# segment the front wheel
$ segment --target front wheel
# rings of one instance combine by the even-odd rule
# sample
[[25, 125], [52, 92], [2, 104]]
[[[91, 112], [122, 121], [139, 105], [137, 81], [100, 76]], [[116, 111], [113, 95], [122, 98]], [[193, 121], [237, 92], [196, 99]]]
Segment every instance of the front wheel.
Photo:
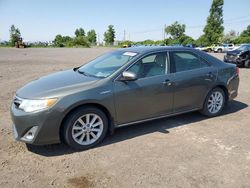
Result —
[[108, 128], [108, 120], [105, 114], [100, 109], [93, 107], [83, 107], [69, 115], [69, 116], [64, 123], [63, 128], [63, 137], [65, 142], [71, 147], [78, 150], [82, 150], [87, 149], [93, 147], [99, 143], [103, 140], [107, 132]]
[[201, 113], [209, 117], [214, 117], [220, 115], [223, 110], [223, 109], [225, 105], [226, 100], [225, 93], [221, 88], [216, 88], [209, 92], [206, 98], [205, 102], [201, 111]]

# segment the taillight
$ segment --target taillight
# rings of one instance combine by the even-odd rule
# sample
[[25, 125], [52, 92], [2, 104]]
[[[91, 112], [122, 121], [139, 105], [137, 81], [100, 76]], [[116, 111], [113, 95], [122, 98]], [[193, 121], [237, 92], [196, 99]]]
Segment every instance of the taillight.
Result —
[[236, 67], [236, 75], [239, 75], [239, 67]]

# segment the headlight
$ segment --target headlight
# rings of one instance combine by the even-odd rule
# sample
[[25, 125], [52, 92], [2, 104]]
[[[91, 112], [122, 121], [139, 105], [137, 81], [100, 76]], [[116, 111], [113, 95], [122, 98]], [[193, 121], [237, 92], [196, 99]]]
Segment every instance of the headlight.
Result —
[[19, 104], [19, 109], [21, 109], [26, 112], [32, 112], [41, 110], [46, 109], [52, 106], [56, 103], [57, 99], [58, 98], [51, 98], [53, 99], [49, 99], [33, 100], [23, 99], [21, 102], [20, 106]]

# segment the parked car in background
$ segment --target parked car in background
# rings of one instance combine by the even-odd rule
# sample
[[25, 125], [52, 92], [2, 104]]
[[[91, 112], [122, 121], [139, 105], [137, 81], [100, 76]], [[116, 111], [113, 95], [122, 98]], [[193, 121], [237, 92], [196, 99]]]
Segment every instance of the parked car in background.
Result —
[[213, 46], [209, 46], [205, 47], [206, 46], [199, 46], [201, 47], [196, 47], [195, 49], [206, 52], [212, 52], [213, 50]]
[[193, 44], [187, 44], [186, 47], [194, 48], [197, 47]]
[[229, 51], [234, 49], [235, 48], [234, 44], [220, 44], [222, 45], [218, 45], [214, 47], [213, 48], [213, 52], [218, 53], [216, 52], [220, 53]]
[[194, 49], [196, 49], [201, 51], [205, 51], [206, 49], [206, 47], [204, 46], [199, 46]]
[[221, 114], [228, 100], [232, 100], [237, 96], [239, 81], [238, 68], [234, 65], [225, 63], [208, 54], [191, 48], [175, 47], [141, 47], [137, 48], [120, 49], [101, 56], [82, 66], [48, 75], [29, 83], [17, 91], [11, 106], [11, 114], [13, 122], [13, 131], [16, 139], [27, 143], [40, 145], [63, 142], [76, 149], [86, 149], [94, 146], [102, 141], [108, 132], [112, 132], [115, 128], [128, 125], [199, 110], [203, 114], [209, 117], [217, 116]]
[[250, 68], [250, 44], [242, 44], [240, 47], [234, 50], [230, 51], [227, 52], [224, 57], [224, 62], [236, 64], [237, 66], [246, 67]]
[[123, 44], [122, 46], [123, 48], [127, 48], [131, 47], [131, 44]]
[[183, 45], [181, 44], [173, 44], [170, 46], [177, 47], [183, 47]]

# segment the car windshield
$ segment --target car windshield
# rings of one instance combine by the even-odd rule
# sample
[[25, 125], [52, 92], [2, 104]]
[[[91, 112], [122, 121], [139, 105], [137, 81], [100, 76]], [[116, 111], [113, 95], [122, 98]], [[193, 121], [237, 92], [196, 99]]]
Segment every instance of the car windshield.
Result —
[[137, 55], [137, 53], [132, 52], [116, 51], [114, 52], [108, 53], [98, 57], [95, 59], [84, 65], [78, 69], [78, 72], [83, 74], [87, 76], [91, 76], [100, 78], [104, 78], [109, 76], [120, 68]]

